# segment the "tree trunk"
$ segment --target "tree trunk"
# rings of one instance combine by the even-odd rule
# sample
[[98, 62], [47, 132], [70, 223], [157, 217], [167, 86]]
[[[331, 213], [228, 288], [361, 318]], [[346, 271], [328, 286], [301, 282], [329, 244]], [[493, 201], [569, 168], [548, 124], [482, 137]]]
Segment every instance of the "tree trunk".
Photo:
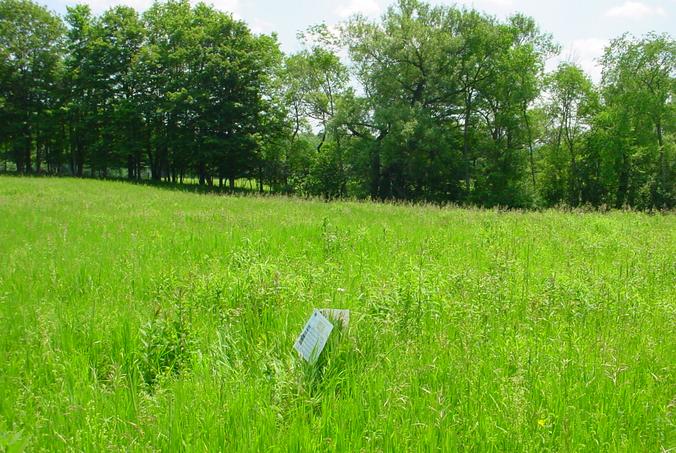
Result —
[[146, 152], [150, 166], [151, 178], [153, 180], [157, 179], [156, 170], [157, 165], [156, 161], [158, 160], [156, 152], [155, 155], [153, 155], [151, 139], [150, 136], [151, 134], [149, 132], [146, 142]]
[[463, 159], [465, 187], [466, 197], [469, 197], [470, 191], [470, 170], [469, 147], [469, 124], [471, 116], [471, 111], [472, 95], [470, 91], [467, 95], [463, 129]]
[[75, 156], [74, 160], [75, 164], [75, 175], [78, 177], [83, 177], [84, 171], [84, 146], [83, 141], [82, 132], [78, 126], [75, 131]]
[[346, 177], [345, 176], [342, 150], [340, 138], [337, 128], [334, 130], [334, 134], [336, 146], [336, 152], [338, 160], [339, 174], [340, 181], [339, 186], [339, 196], [343, 197], [347, 195]]
[[529, 150], [529, 155], [531, 174], [532, 182], [534, 191], [536, 188], [536, 182], [535, 171], [534, 156], [532, 140], [532, 131], [530, 126], [530, 122], [528, 118], [527, 107], [524, 107], [523, 111], [524, 113], [524, 119], [526, 127], [528, 144]]
[[324, 128], [321, 139], [319, 143], [316, 148], [318, 152], [320, 151], [326, 139], [327, 134], [326, 127], [324, 127]]
[[41, 165], [43, 158], [43, 144], [42, 142], [43, 138], [41, 137], [39, 129], [36, 132], [35, 144], [36, 148], [35, 159], [35, 172], [40, 175], [41, 169]]
[[130, 180], [134, 179], [134, 167], [135, 169], [134, 163], [134, 159], [132, 154], [128, 154], [127, 159], [127, 169], [128, 173], [127, 178]]
[[71, 176], [74, 176], [76, 172], [75, 169], [75, 147], [73, 141], [73, 127], [70, 120], [69, 122], [68, 127], [68, 135], [67, 148], [68, 146], [70, 172]]
[[569, 149], [571, 164], [571, 178], [570, 185], [571, 205], [576, 206], [580, 204], [580, 188], [578, 175], [577, 168], [576, 156], [574, 152], [574, 146], [571, 142], [568, 147]]
[[381, 165], [380, 156], [379, 143], [374, 143], [371, 151], [370, 186], [370, 190], [371, 198], [374, 199], [378, 198], [380, 193]]
[[662, 190], [666, 189], [668, 184], [667, 177], [667, 169], [666, 165], [664, 148], [663, 137], [662, 124], [659, 118], [656, 123], [656, 130], [659, 149], [659, 159], [658, 166], [659, 164], [660, 186]]
[[15, 158], [15, 162], [17, 169], [18, 174], [25, 174], [25, 163], [24, 161], [25, 157], [25, 153], [22, 146], [19, 144], [15, 144], [14, 149]]
[[25, 155], [24, 159], [25, 173], [31, 173], [32, 171], [31, 154], [31, 142], [30, 135], [26, 136], [26, 141], [24, 145], [24, 151]]
[[205, 164], [202, 160], [198, 165], [198, 171], [199, 185], [202, 186], [206, 184], [206, 168]]

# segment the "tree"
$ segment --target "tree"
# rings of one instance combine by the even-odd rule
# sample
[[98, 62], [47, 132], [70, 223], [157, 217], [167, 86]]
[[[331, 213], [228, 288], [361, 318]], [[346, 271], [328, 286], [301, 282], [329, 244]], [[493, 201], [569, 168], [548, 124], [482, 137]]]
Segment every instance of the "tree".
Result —
[[76, 176], [146, 178], [182, 183], [194, 177], [201, 185], [234, 188], [238, 179], [257, 180], [258, 189], [335, 197], [346, 196], [523, 207], [562, 203], [667, 208], [676, 203], [676, 115], [673, 104], [676, 45], [669, 35], [651, 33], [640, 39], [624, 35], [610, 43], [603, 57], [603, 81], [598, 88], [577, 66], [564, 62], [552, 74], [544, 74], [544, 62], [558, 51], [550, 35], [541, 32], [534, 20], [520, 14], [502, 20], [470, 9], [431, 4], [421, 0], [397, 0], [378, 20], [355, 15], [334, 28], [319, 24], [299, 35], [304, 49], [284, 57], [275, 35], [254, 34], [245, 23], [206, 4], [180, 0], [157, 1], [142, 14], [120, 5], [95, 16], [85, 4], [68, 8], [64, 21], [28, 0], [0, 0], [0, 159], [11, 159], [19, 172], [61, 172], [67, 161]]
[[343, 38], [354, 64], [353, 70], [363, 89], [364, 96], [352, 100], [342, 121], [354, 136], [371, 144], [362, 148], [371, 153], [370, 187], [372, 196], [468, 201], [490, 204], [515, 204], [521, 184], [521, 150], [528, 142], [531, 155], [533, 138], [522, 132], [528, 124], [527, 111], [539, 94], [544, 61], [555, 49], [549, 36], [540, 33], [532, 19], [516, 15], [504, 24], [480, 13], [449, 7], [433, 7], [417, 0], [402, 0], [388, 10], [381, 23], [374, 23], [363, 17], [354, 17], [344, 29]]
[[[478, 118], [477, 127], [485, 129], [479, 142], [484, 151], [477, 156], [479, 165], [474, 171], [475, 186], [474, 201], [487, 205], [522, 206], [529, 204], [535, 185], [535, 163], [533, 145], [533, 130], [529, 111], [539, 96], [543, 82], [544, 62], [556, 49], [549, 36], [541, 33], [532, 19], [517, 15], [510, 18], [507, 23], [496, 26], [492, 40], [490, 58], [485, 64], [485, 77], [477, 86], [474, 103]], [[525, 175], [526, 161], [530, 165], [530, 178]], [[531, 190], [526, 189], [530, 180]]]
[[43, 7], [29, 0], [0, 0], [0, 91], [2, 99], [2, 115], [5, 121], [3, 137], [12, 149], [12, 156], [19, 173], [40, 172], [46, 131], [40, 127], [48, 121], [50, 108], [55, 105], [58, 70], [62, 54], [62, 40], [64, 29], [60, 19]]
[[454, 9], [435, 7], [416, 1], [402, 1], [387, 10], [381, 24], [373, 23], [362, 17], [356, 17], [346, 26], [344, 38], [355, 66], [354, 71], [363, 88], [365, 95], [363, 99], [356, 99], [350, 104], [351, 116], [344, 119], [346, 126], [354, 136], [368, 143], [361, 147], [370, 154], [368, 175], [371, 196], [383, 198], [421, 198], [432, 197], [442, 199], [457, 196], [456, 174], [457, 168], [453, 142], [457, 137], [456, 121], [454, 105], [460, 90], [455, 76], [455, 57], [461, 48], [460, 41], [452, 32], [460, 14]]
[[564, 177], [549, 174], [545, 176], [546, 180], [545, 196], [552, 202], [565, 201], [574, 206], [580, 204], [582, 200], [582, 180], [579, 167], [580, 153], [582, 135], [589, 129], [594, 112], [598, 105], [598, 96], [589, 77], [576, 65], [568, 63], [562, 63], [550, 77], [548, 81], [548, 91], [550, 98], [548, 105], [548, 111], [551, 123], [549, 151], [552, 155], [550, 161], [554, 172], [559, 172], [564, 162], [560, 158], [562, 153], [567, 153], [568, 171]]
[[[313, 183], [304, 185], [304, 190], [314, 194], [322, 194], [333, 197], [346, 195], [346, 174], [342, 133], [335, 119], [338, 114], [338, 107], [340, 100], [345, 94], [348, 81], [348, 71], [335, 52], [336, 39], [325, 26], [318, 26], [310, 29], [300, 36], [309, 48], [288, 57], [285, 63], [287, 85], [286, 96], [291, 103], [290, 118], [294, 125], [293, 139], [295, 150], [300, 151], [309, 143], [304, 137], [301, 144], [297, 142], [301, 130], [313, 125], [319, 130], [314, 163], [308, 170], [308, 173], [320, 173], [313, 176], [309, 174], [306, 176], [313, 179]], [[328, 140], [332, 141], [328, 147], [324, 148]]]
[[676, 197], [673, 178], [674, 170], [673, 139], [676, 121], [674, 102], [676, 63], [676, 42], [668, 36], [651, 33], [638, 40], [626, 34], [611, 42], [602, 59], [603, 68], [602, 92], [609, 113], [615, 120], [607, 125], [614, 129], [614, 134], [624, 137], [621, 146], [617, 146], [619, 167], [617, 171], [620, 181], [617, 187], [616, 205], [640, 203], [647, 206], [673, 206]]

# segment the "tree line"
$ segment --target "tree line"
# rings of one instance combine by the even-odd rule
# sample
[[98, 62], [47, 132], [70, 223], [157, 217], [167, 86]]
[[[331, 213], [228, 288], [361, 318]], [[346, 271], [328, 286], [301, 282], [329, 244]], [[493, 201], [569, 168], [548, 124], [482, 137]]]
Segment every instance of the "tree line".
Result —
[[318, 25], [299, 35], [304, 50], [284, 56], [275, 35], [254, 34], [245, 23], [202, 2], [192, 7], [187, 0], [156, 1], [144, 14], [120, 5], [95, 16], [85, 4], [69, 7], [63, 18], [30, 0], [0, 0], [0, 157], [6, 171], [159, 180], [234, 188], [238, 179], [256, 180], [258, 190], [311, 195], [518, 207], [569, 205], [651, 208], [673, 208], [676, 197], [674, 179], [676, 149], [675, 92], [676, 44], [670, 35], [652, 33], [638, 38], [626, 34], [610, 42], [601, 60], [603, 80], [596, 85], [578, 65], [566, 61], [547, 73], [544, 62], [561, 51], [550, 35], [541, 31], [533, 19], [519, 14], [503, 20], [470, 9], [431, 5], [418, 0], [400, 0], [376, 21], [357, 15], [334, 28]]

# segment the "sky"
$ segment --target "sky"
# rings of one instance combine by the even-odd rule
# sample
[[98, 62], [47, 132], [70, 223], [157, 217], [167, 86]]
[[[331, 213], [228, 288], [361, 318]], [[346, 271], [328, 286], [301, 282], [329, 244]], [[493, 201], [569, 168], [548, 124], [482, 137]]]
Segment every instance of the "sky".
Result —
[[[507, 17], [514, 12], [521, 12], [534, 18], [542, 30], [552, 34], [555, 40], [562, 48], [561, 54], [547, 63], [548, 69], [553, 69], [559, 61], [571, 61], [580, 65], [595, 81], [599, 82], [601, 72], [597, 61], [609, 41], [625, 32], [640, 36], [650, 31], [667, 32], [676, 36], [676, 0], [427, 0], [433, 3], [471, 7], [501, 18]], [[380, 16], [395, 0], [205, 0], [219, 9], [233, 13], [235, 17], [246, 21], [255, 33], [276, 32], [284, 52], [292, 52], [301, 49], [296, 34], [308, 27], [323, 22], [332, 25], [346, 19], [352, 14], [359, 13], [375, 18]], [[114, 5], [125, 4], [143, 12], [154, 0], [38, 0], [57, 13], [64, 14], [67, 6], [77, 3], [88, 3], [96, 14]]]

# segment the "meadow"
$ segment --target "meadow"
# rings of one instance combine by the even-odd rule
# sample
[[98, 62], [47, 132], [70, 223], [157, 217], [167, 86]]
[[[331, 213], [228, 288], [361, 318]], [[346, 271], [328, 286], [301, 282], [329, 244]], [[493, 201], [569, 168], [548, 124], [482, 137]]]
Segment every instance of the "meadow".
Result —
[[[676, 448], [676, 337], [676, 221], [673, 214], [501, 211], [349, 202], [326, 202], [277, 197], [203, 195], [123, 183], [90, 180], [0, 177], [0, 451], [661, 451]], [[303, 363], [292, 345], [315, 306], [351, 309], [350, 328], [336, 333], [316, 364]]]

